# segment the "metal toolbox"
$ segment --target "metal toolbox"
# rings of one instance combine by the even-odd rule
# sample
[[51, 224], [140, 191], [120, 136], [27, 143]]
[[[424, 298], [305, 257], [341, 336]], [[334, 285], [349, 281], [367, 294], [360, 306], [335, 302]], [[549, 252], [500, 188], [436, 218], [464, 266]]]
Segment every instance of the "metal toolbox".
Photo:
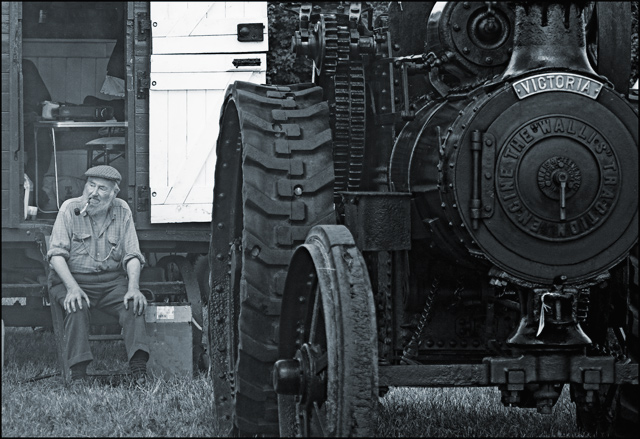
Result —
[[149, 303], [145, 311], [145, 316], [147, 331], [150, 341], [150, 356], [147, 367], [149, 373], [167, 378], [174, 376], [183, 377], [191, 377], [193, 373], [192, 319], [191, 305], [187, 303]]

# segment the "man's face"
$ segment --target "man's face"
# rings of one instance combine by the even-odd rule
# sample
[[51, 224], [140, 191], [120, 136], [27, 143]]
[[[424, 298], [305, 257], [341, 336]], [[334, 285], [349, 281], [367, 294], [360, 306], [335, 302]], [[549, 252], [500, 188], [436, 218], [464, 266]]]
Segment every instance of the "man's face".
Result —
[[114, 181], [96, 177], [89, 177], [85, 185], [83, 195], [83, 200], [85, 203], [89, 200], [89, 205], [87, 208], [87, 213], [93, 215], [105, 212], [109, 207], [116, 196], [115, 185]]

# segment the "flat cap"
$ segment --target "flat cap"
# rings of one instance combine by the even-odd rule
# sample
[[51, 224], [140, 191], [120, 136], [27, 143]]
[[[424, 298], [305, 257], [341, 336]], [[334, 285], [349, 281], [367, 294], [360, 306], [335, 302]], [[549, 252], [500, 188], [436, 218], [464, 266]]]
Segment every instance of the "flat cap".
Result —
[[113, 167], [105, 165], [98, 165], [87, 170], [84, 174], [85, 177], [93, 177], [102, 178], [114, 181], [119, 184], [121, 181], [121, 174]]

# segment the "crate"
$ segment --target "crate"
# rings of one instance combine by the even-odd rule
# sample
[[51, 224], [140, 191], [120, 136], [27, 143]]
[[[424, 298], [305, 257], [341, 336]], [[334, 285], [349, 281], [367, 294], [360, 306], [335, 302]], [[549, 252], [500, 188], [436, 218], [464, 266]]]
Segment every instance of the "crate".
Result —
[[146, 326], [150, 341], [150, 356], [146, 367], [149, 373], [166, 378], [175, 377], [193, 377], [193, 372], [192, 315], [190, 304], [180, 303], [164, 303], [160, 304], [149, 303], [145, 311]]

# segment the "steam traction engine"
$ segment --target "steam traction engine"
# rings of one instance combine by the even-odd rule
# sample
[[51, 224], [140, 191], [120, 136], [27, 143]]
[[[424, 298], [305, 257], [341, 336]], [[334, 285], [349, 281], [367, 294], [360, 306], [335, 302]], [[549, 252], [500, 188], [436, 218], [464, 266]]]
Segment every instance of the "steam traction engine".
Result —
[[[315, 84], [264, 86], [237, 82], [227, 90], [217, 152], [210, 260], [212, 270], [209, 325], [217, 426], [245, 434], [371, 435], [377, 401], [389, 386], [498, 386], [504, 404], [550, 413], [565, 384], [569, 386], [579, 426], [600, 433], [631, 433], [638, 423], [638, 353], [638, 114], [627, 98], [629, 52], [610, 34], [611, 22], [624, 23], [626, 6], [520, 2], [511, 5], [493, 2], [399, 3], [375, 22], [365, 3], [302, 5], [294, 45], [296, 53], [314, 60]], [[615, 70], [604, 59], [613, 55], [620, 61]], [[626, 78], [617, 79], [617, 70], [627, 68]]]

